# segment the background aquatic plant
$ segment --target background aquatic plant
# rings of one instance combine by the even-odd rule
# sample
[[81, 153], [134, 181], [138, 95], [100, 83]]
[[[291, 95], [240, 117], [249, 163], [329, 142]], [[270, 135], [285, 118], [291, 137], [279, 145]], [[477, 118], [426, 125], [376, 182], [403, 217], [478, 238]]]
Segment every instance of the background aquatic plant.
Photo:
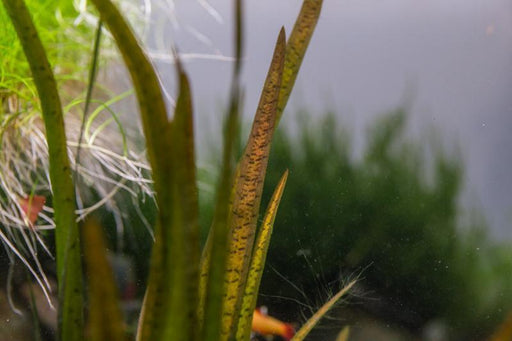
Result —
[[[312, 114], [303, 112], [297, 116], [297, 131], [278, 130], [269, 162], [268, 183], [278, 183], [282, 166], [291, 167], [286, 199], [282, 202], [268, 256], [269, 262], [262, 280], [261, 292], [271, 297], [262, 296], [259, 302], [272, 308], [278, 316], [288, 316], [292, 310], [301, 319], [300, 311], [310, 314], [308, 306], [314, 306], [339, 286], [340, 278], [363, 269], [359, 283], [366, 297], [355, 298], [355, 309], [361, 308], [371, 316], [403, 326], [418, 332], [433, 320], [445, 322], [451, 337], [465, 339], [478, 335], [484, 335], [500, 321], [512, 305], [510, 252], [507, 243], [493, 242], [488, 235], [485, 221], [477, 216], [466, 217], [458, 205], [464, 172], [464, 164], [459, 154], [441, 147], [439, 135], [432, 131], [424, 139], [408, 134], [407, 126], [409, 113], [401, 108], [385, 114], [368, 128], [364, 145], [358, 150], [354, 137], [331, 113], [318, 121], [311, 121]], [[299, 287], [306, 296], [291, 287], [287, 280]], [[298, 305], [293, 300], [305, 301], [308, 305]], [[272, 193], [266, 192], [263, 197], [268, 198]]]

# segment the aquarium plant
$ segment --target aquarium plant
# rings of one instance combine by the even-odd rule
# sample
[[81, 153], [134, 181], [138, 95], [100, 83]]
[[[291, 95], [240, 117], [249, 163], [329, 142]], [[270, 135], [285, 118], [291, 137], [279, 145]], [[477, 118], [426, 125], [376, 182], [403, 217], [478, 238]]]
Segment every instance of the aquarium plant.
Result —
[[[97, 17], [85, 6], [85, 2], [28, 0], [26, 3], [32, 14], [32, 20], [45, 47], [46, 55], [51, 64], [66, 123], [66, 147], [76, 186], [75, 194], [79, 205], [76, 218], [81, 220], [99, 208], [106, 208], [115, 216], [120, 234], [123, 229], [121, 216], [122, 204], [118, 199], [121, 192], [128, 193], [132, 198], [139, 195], [152, 196], [150, 182], [145, 175], [149, 167], [131, 137], [130, 128], [120, 123], [123, 117], [112, 106], [130, 95], [131, 91], [116, 93], [104, 85], [104, 80], [96, 82], [94, 94], [87, 100], [88, 66], [92, 58], [90, 46], [94, 36]], [[10, 265], [5, 264], [7, 281], [11, 280], [15, 263], [22, 262], [40, 284], [45, 294], [49, 296], [50, 284], [40, 260], [51, 258], [54, 244], [47, 237], [55, 227], [49, 152], [42, 112], [43, 101], [39, 101], [37, 89], [21, 43], [4, 6], [0, 6], [0, 198], [0, 239], [7, 252]], [[103, 53], [98, 62], [99, 66], [107, 64], [113, 54], [113, 47], [109, 39], [103, 39]], [[84, 121], [82, 106], [86, 100], [90, 103], [91, 112]], [[76, 156], [79, 148], [81, 157]]]
[[[286, 104], [322, 7], [322, 0], [305, 0], [290, 36], [286, 41], [284, 29], [279, 33], [274, 52], [248, 141], [240, 159], [235, 156], [241, 92], [240, 70], [243, 58], [242, 1], [235, 1], [235, 58], [229, 109], [225, 120], [222, 164], [216, 196], [214, 219], [206, 243], [201, 252], [199, 240], [198, 207], [193, 122], [192, 96], [187, 73], [176, 55], [175, 62], [178, 79], [178, 95], [172, 119], [167, 111], [158, 78], [150, 61], [119, 9], [110, 0], [92, 0], [100, 18], [97, 30], [98, 42], [103, 22], [115, 41], [130, 74], [137, 98], [158, 211], [154, 228], [155, 238], [150, 264], [149, 278], [137, 332], [137, 340], [249, 340], [252, 317], [274, 220], [288, 175], [284, 170], [259, 227], [258, 220], [261, 198], [272, 137]], [[59, 338], [63, 340], [122, 340], [126, 338], [99, 225], [90, 220], [79, 229], [76, 213], [76, 190], [67, 146], [62, 105], [53, 70], [31, 15], [24, 2], [17, 0], [1, 0], [16, 31], [33, 78], [43, 118], [49, 153], [49, 165], [56, 230], [55, 236], [59, 295]], [[353, 282], [331, 300], [307, 325], [297, 333], [296, 340], [301, 340], [325, 311], [350, 288]], [[88, 324], [84, 327], [84, 287], [88, 293]], [[90, 94], [94, 86], [94, 68], [97, 58], [93, 59], [88, 88]], [[87, 272], [87, 286], [82, 279], [82, 248]], [[88, 99], [85, 104], [84, 119], [87, 115]]]
[[[509, 243], [493, 241], [487, 232], [488, 227], [475, 208], [470, 217], [458, 205], [462, 189], [464, 165], [461, 155], [442, 144], [439, 131], [431, 130], [423, 138], [408, 134], [408, 121], [410, 114], [406, 108], [399, 108], [382, 115], [368, 127], [362, 147], [358, 149], [350, 132], [332, 113], [312, 122], [310, 111], [297, 116], [298, 134], [293, 134], [284, 129], [277, 132], [270, 157], [267, 181], [272, 184], [277, 183], [280, 177], [279, 169], [287, 165], [290, 169], [286, 199], [281, 203], [268, 256], [269, 260], [262, 281], [261, 292], [271, 297], [260, 297], [260, 302], [280, 311], [309, 314], [309, 307], [318, 304], [350, 274], [361, 274], [359, 285], [361, 296], [351, 307], [364, 310], [372, 316], [418, 333], [432, 321], [444, 321], [452, 339], [467, 339], [488, 334], [512, 307], [511, 255]], [[263, 197], [264, 203], [272, 194], [267, 191]]]

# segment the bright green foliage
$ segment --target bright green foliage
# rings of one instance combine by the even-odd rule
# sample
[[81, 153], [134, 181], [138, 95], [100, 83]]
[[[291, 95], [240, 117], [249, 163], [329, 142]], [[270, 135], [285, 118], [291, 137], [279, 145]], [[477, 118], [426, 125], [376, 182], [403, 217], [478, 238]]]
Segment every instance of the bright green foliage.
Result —
[[[89, 44], [87, 40], [93, 29], [85, 24], [75, 25], [74, 20], [78, 17], [78, 13], [71, 1], [63, 0], [27, 0], [26, 4], [30, 12], [34, 14], [33, 18], [34, 24], [45, 47], [50, 63], [59, 67], [58, 76], [64, 77], [68, 79], [77, 77], [77, 73], [83, 72], [84, 68], [80, 62], [87, 62], [89, 58]], [[6, 95], [15, 94], [21, 99], [37, 106], [38, 102], [33, 100], [37, 96], [35, 87], [32, 81], [29, 65], [24, 57], [20, 42], [4, 8], [0, 6], [0, 66], [0, 98], [3, 91]]]

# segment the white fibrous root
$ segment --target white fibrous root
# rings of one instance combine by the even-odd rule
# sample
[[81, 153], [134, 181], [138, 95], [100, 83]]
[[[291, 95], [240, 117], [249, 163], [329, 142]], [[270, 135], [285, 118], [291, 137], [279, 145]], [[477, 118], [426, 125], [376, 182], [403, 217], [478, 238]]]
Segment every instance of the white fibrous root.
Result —
[[[0, 126], [0, 196], [0, 239], [10, 255], [24, 263], [40, 284], [49, 289], [42, 267], [38, 260], [38, 249], [52, 256], [41, 235], [42, 231], [55, 228], [51, 203], [52, 192], [49, 173], [49, 156], [41, 114], [37, 109], [16, 107], [17, 100], [11, 95], [4, 98]], [[71, 108], [65, 115], [65, 122], [68, 141], [68, 153], [76, 182], [77, 212], [77, 220], [82, 220], [97, 209], [103, 208], [115, 215], [118, 234], [122, 237], [124, 216], [120, 206], [121, 201], [127, 202], [130, 196], [134, 202], [154, 197], [150, 177], [150, 170], [145, 159], [144, 152], [129, 144], [134, 139], [112, 108], [112, 103], [99, 103], [86, 119], [81, 142], [79, 142], [80, 132], [82, 128], [82, 117]], [[79, 150], [80, 157], [76, 158]]]

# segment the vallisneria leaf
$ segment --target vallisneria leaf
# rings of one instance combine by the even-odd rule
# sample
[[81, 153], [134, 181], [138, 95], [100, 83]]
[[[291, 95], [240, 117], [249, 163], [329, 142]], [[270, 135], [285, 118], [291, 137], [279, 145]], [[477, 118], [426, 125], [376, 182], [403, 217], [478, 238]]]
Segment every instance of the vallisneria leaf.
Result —
[[172, 150], [174, 158], [174, 165], [171, 179], [174, 183], [172, 221], [169, 237], [168, 262], [172, 266], [165, 271], [171, 272], [172, 282], [168, 284], [171, 291], [169, 306], [170, 310], [169, 316], [161, 317], [166, 320], [164, 338], [166, 340], [199, 340], [196, 309], [198, 302], [198, 278], [200, 254], [199, 243], [198, 200], [198, 193], [196, 181], [196, 174], [194, 142], [192, 103], [191, 92], [187, 76], [182, 68], [177, 56], [176, 61], [179, 85], [179, 89], [172, 128]]
[[235, 0], [235, 26], [234, 31], [235, 61], [231, 86], [228, 115], [224, 126], [223, 143], [223, 159], [219, 185], [217, 189], [214, 217], [203, 252], [200, 264], [199, 301], [197, 311], [200, 329], [202, 334], [202, 340], [217, 340], [221, 329], [221, 316], [224, 288], [224, 277], [226, 264], [229, 227], [228, 218], [234, 178], [235, 155], [239, 138], [239, 111], [241, 92], [240, 76], [242, 63], [243, 45], [243, 11], [242, 0]]
[[228, 248], [229, 252], [227, 262], [225, 281], [225, 291], [223, 304], [221, 340], [226, 340], [236, 332], [234, 329], [238, 319], [238, 314], [250, 264], [250, 257], [254, 240], [261, 197], [272, 136], [273, 136], [277, 105], [284, 63], [284, 56], [286, 43], [284, 29], [282, 29], [278, 38], [271, 63], [264, 86], [247, 145], [239, 165], [239, 173], [234, 190], [234, 197], [229, 219], [230, 227], [230, 234]]
[[155, 243], [153, 247], [148, 284], [140, 318], [137, 336], [137, 340], [160, 340], [166, 332], [166, 318], [169, 314], [169, 307], [173, 272], [169, 271], [173, 266], [169, 262], [171, 239], [172, 214], [174, 209], [172, 201], [173, 194], [176, 190], [173, 185], [175, 181], [166, 181], [172, 174], [173, 155], [171, 142], [172, 126], [168, 119], [165, 105], [157, 77], [151, 64], [128, 25], [123, 18], [119, 11], [110, 0], [92, 0], [99, 12], [102, 20], [108, 27], [116, 41], [133, 81], [140, 109], [148, 156], [152, 170], [157, 203], [159, 208], [158, 217], [155, 228]]
[[217, 189], [215, 210], [212, 225], [203, 252], [201, 260], [200, 277], [200, 298], [198, 307], [199, 323], [201, 327], [202, 336], [201, 340], [210, 341], [215, 341], [219, 339], [219, 335], [221, 331], [221, 312], [223, 304], [224, 284], [224, 279], [226, 267], [229, 225], [228, 219], [229, 213], [231, 190], [233, 185], [234, 163], [233, 158], [236, 135], [236, 129], [238, 125], [238, 110], [231, 110], [226, 123], [224, 141], [223, 162], [219, 184]]
[[55, 79], [44, 48], [28, 11], [23, 1], [17, 0], [2, 0], [6, 10], [15, 28], [31, 70], [40, 101], [46, 132], [46, 136], [49, 152], [50, 178], [53, 195], [53, 201], [56, 230], [55, 236], [56, 244], [57, 271], [59, 291], [59, 323], [60, 339], [72, 341], [83, 339], [83, 300], [82, 293], [83, 283], [79, 236], [75, 213], [75, 195], [67, 149], [65, 130], [61, 103], [57, 88]]
[[295, 335], [292, 339], [292, 341], [302, 341], [309, 333], [325, 314], [345, 295], [347, 294], [352, 287], [356, 282], [356, 280], [353, 280], [343, 288], [327, 302], [307, 321]]
[[277, 123], [278, 123], [285, 108], [292, 90], [303, 59], [319, 18], [322, 6], [323, 0], [304, 0], [299, 14], [297, 18], [293, 29], [287, 42], [282, 84], [279, 99], [278, 106]]
[[224, 141], [223, 162], [219, 184], [217, 190], [215, 210], [213, 220], [203, 252], [201, 259], [200, 272], [200, 295], [198, 309], [198, 313], [203, 335], [202, 340], [217, 340], [221, 329], [221, 311], [223, 303], [224, 281], [228, 251], [228, 245], [230, 201], [233, 185], [235, 147], [238, 133], [239, 109], [237, 100], [236, 104], [232, 103], [225, 126]]
[[285, 186], [288, 175], [288, 171], [286, 171], [281, 178], [271, 198], [264, 217], [263, 223], [259, 230], [255, 241], [253, 254], [251, 259], [251, 263], [240, 312], [240, 317], [238, 322], [236, 340], [248, 340], [250, 335], [253, 316], [253, 312], [255, 308], [257, 300], [258, 292], [263, 272], [270, 240], [277, 211]]
[[202, 328], [202, 340], [208, 341], [218, 340], [221, 329], [221, 312], [223, 304], [224, 283], [224, 279], [226, 267], [229, 225], [228, 219], [229, 215], [230, 200], [233, 184], [234, 166], [234, 162], [233, 158], [239, 117], [238, 105], [235, 110], [230, 110], [225, 127], [224, 142], [223, 161], [219, 183], [216, 196], [216, 202], [213, 220], [203, 252], [201, 260], [200, 277], [200, 296], [198, 308], [199, 324]]
[[127, 340], [125, 332], [125, 326], [123, 320], [123, 316], [119, 304], [119, 300], [118, 291], [112, 269], [109, 263], [106, 252], [107, 248], [101, 226], [96, 220], [88, 219], [82, 228], [82, 240], [84, 252], [84, 259], [86, 268], [89, 309], [87, 328], [87, 340], [96, 341]]

